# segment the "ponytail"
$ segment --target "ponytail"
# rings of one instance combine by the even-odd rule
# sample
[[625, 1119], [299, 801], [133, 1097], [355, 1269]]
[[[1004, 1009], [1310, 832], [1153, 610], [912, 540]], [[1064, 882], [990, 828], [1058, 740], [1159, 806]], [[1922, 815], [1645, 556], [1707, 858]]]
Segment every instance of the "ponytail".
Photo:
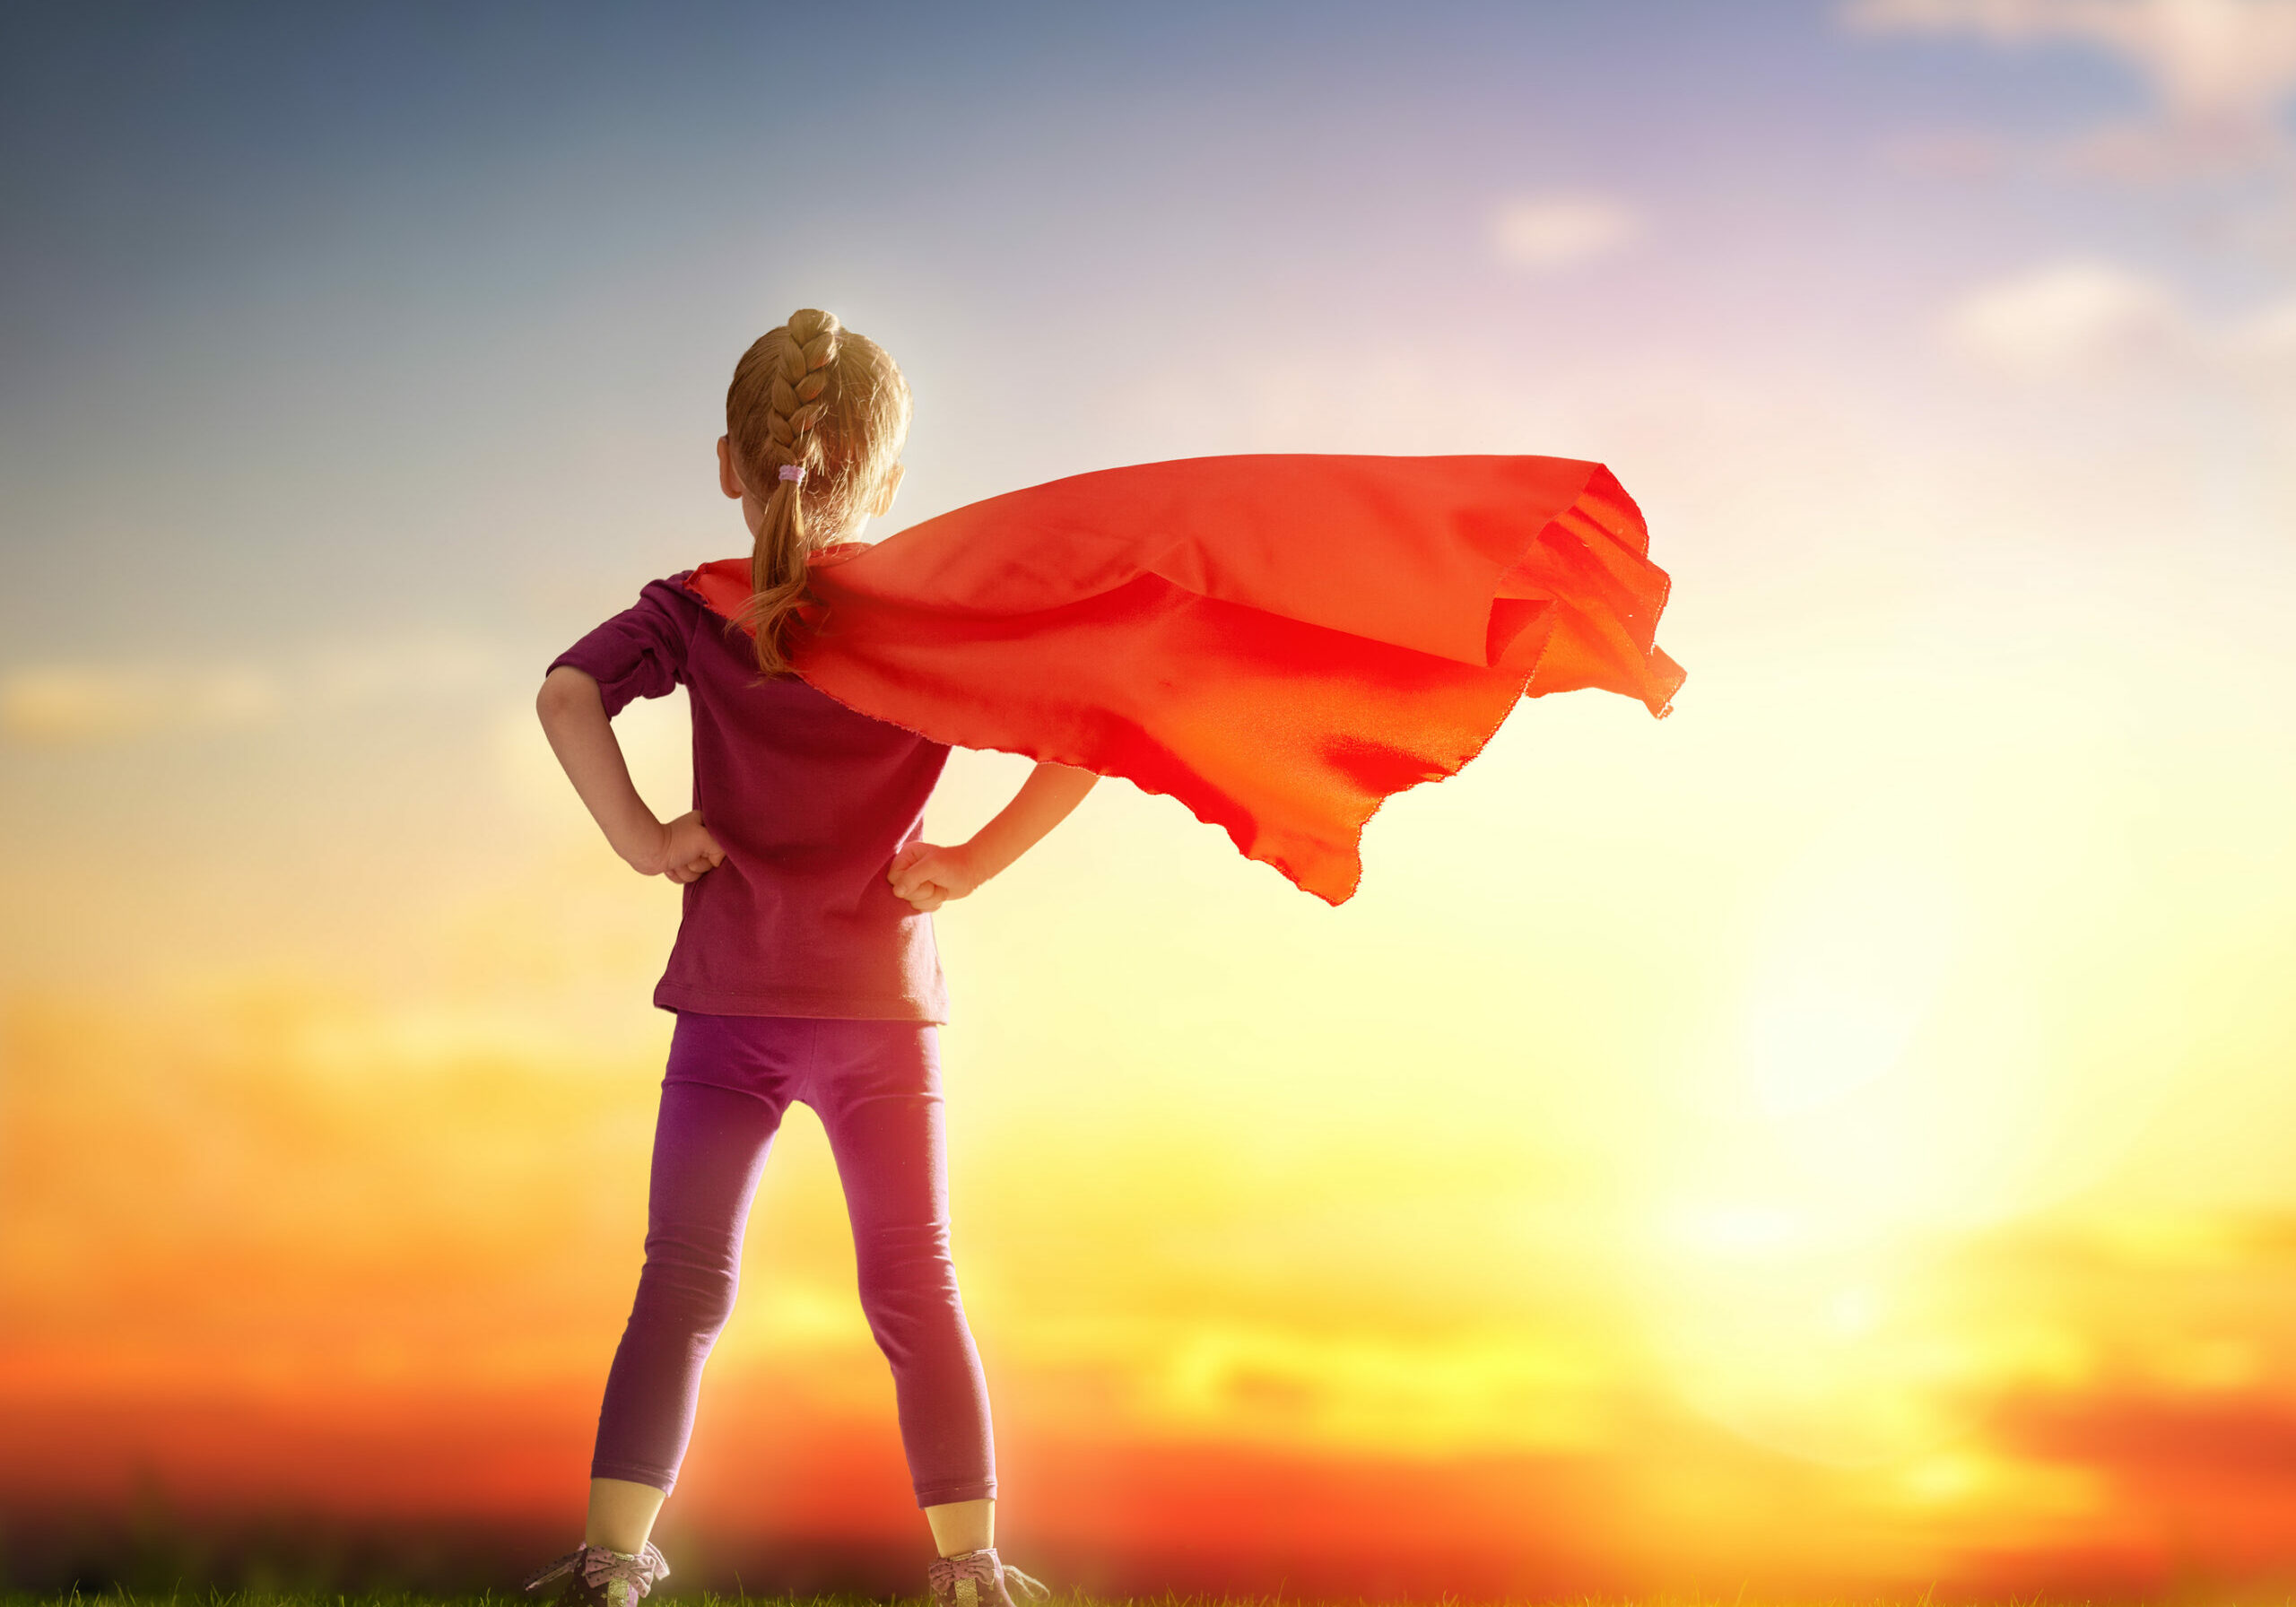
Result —
[[752, 595], [736, 616], [742, 627], [753, 632], [757, 666], [768, 677], [788, 673], [790, 668], [781, 637], [787, 621], [804, 597], [809, 549], [800, 481], [780, 478], [764, 505], [764, 513], [754, 537], [751, 563]]

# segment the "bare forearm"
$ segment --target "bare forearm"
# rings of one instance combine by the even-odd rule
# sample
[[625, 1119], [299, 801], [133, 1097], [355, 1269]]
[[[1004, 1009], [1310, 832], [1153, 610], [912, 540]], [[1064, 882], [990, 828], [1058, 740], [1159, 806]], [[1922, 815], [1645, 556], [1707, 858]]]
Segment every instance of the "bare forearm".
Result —
[[923, 913], [936, 909], [947, 899], [963, 898], [1007, 867], [1074, 811], [1099, 778], [1091, 771], [1049, 762], [1039, 764], [1007, 806], [964, 844], [951, 848], [915, 840], [900, 850], [887, 866], [886, 876], [895, 894]]
[[582, 672], [563, 665], [548, 674], [537, 699], [537, 713], [552, 749], [576, 790], [615, 851], [634, 866], [649, 873], [657, 869], [664, 850], [665, 827], [638, 793], [594, 679]]
[[970, 839], [964, 848], [983, 881], [1004, 871], [1075, 809], [1099, 778], [1092, 771], [1047, 762], [1039, 764], [1008, 805]]

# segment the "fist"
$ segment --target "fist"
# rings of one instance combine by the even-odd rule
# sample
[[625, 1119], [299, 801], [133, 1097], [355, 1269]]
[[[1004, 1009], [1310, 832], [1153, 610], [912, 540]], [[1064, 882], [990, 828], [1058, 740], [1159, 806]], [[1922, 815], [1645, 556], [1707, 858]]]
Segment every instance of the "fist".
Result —
[[725, 851], [708, 830], [698, 812], [691, 812], [668, 822], [664, 826], [664, 849], [662, 874], [681, 884], [692, 882], [724, 861]]
[[950, 899], [961, 898], [976, 889], [982, 879], [970, 852], [962, 847], [943, 847], [919, 841], [900, 849], [889, 865], [887, 876], [895, 894], [910, 903], [918, 912], [930, 912]]

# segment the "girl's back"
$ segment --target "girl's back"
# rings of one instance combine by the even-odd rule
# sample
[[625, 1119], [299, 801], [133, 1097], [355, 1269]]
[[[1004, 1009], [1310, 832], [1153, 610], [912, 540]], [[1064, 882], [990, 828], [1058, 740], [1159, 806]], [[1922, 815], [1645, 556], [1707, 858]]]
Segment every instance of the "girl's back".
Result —
[[945, 1021], [947, 1004], [929, 917], [894, 892], [884, 872], [899, 850], [919, 837], [925, 804], [948, 758], [946, 746], [846, 708], [792, 674], [761, 679], [749, 637], [706, 607], [680, 574], [646, 585], [636, 605], [603, 623], [552, 665], [577, 667], [596, 680], [609, 717], [634, 699], [687, 687], [692, 715], [694, 805], [726, 853], [722, 864], [683, 887], [683, 921], [653, 1002], [663, 1008], [722, 1014]]

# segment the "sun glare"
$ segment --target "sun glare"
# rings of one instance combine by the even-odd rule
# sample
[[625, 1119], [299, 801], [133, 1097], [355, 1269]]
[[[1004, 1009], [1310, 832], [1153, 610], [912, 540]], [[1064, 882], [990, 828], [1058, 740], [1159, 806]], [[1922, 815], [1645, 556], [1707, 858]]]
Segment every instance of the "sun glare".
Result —
[[1832, 1108], [1900, 1070], [1909, 1045], [1927, 1016], [1957, 947], [1959, 915], [1937, 870], [1904, 864], [1850, 861], [1805, 867], [1792, 878], [1772, 956], [1753, 987], [1748, 1015], [1746, 1048], [1753, 1092], [1764, 1111], [1783, 1121]]

